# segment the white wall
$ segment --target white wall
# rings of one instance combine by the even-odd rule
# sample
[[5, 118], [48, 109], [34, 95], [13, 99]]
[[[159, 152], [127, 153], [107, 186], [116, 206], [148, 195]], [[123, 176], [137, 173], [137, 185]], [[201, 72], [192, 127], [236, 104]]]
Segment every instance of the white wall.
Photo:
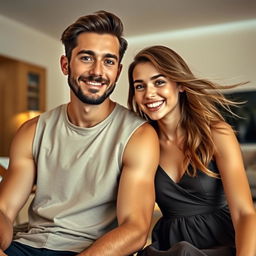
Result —
[[62, 75], [59, 63], [59, 57], [63, 54], [63, 50], [61, 42], [30, 28], [0, 15], [0, 55], [2, 55], [45, 67], [47, 71], [47, 76], [46, 81], [47, 85], [46, 92], [46, 106], [48, 110], [64, 102], [68, 101], [69, 95], [68, 87], [66, 84], [66, 77]]
[[198, 75], [205, 78], [209, 78], [219, 82], [223, 82], [225, 84], [251, 80], [251, 84], [245, 88], [256, 88], [256, 20], [250, 21], [238, 22], [213, 26], [170, 32], [148, 35], [138, 37], [128, 38], [129, 46], [124, 61], [124, 65], [123, 72], [119, 80], [118, 86], [115, 91], [113, 98], [125, 105], [127, 100], [128, 82], [127, 69], [135, 54], [142, 48], [158, 44], [167, 46], [171, 48], [181, 55], [186, 61], [194, 72]]
[[[256, 64], [256, 19], [250, 21], [240, 22], [185, 30], [148, 35], [138, 37], [128, 38], [129, 46], [123, 62], [124, 67], [116, 89], [112, 98], [126, 106], [128, 86], [127, 69], [129, 64], [136, 53], [141, 49], [145, 47], [157, 44], [167, 45], [179, 53], [187, 62], [195, 73], [207, 78], [216, 79], [225, 83], [232, 82], [236, 82], [248, 80], [252, 81], [252, 85], [256, 90], [256, 74], [255, 70]], [[63, 48], [60, 41], [54, 39], [25, 26], [4, 17], [0, 15], [0, 54], [43, 66], [47, 69], [47, 109], [50, 109], [69, 100], [69, 90], [66, 82], [66, 78], [62, 74], [59, 65], [59, 58], [63, 52]]]

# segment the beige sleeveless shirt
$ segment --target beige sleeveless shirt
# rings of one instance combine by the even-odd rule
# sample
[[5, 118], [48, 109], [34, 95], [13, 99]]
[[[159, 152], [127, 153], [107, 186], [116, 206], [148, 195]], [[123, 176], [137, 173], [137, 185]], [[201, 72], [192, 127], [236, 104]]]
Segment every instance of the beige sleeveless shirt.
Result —
[[33, 153], [37, 169], [37, 187], [35, 197], [29, 209], [29, 231], [25, 233], [18, 233], [16, 241], [38, 248], [46, 248], [54, 250], [79, 252], [85, 249], [101, 236], [117, 226], [116, 211], [116, 201], [119, 177], [121, 172], [123, 152], [128, 141], [135, 130], [145, 122], [120, 105], [116, 104], [115, 108], [107, 118], [92, 128], [80, 128], [69, 122], [67, 115], [67, 105], [63, 105], [41, 115], [39, 119], [33, 144]]

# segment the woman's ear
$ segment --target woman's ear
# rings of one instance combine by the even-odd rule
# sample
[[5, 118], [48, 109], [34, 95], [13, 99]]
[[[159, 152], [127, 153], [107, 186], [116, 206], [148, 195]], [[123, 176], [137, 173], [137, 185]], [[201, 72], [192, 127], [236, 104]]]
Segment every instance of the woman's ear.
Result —
[[178, 86], [179, 92], [184, 92], [184, 86], [180, 84]]
[[62, 55], [60, 61], [61, 69], [64, 75], [68, 75], [69, 74], [68, 63], [68, 58], [66, 56]]

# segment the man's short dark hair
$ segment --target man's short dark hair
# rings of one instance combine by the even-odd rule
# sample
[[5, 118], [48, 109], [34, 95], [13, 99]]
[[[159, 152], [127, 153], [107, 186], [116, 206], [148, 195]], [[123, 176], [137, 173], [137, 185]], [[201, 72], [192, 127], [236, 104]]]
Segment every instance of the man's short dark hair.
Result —
[[127, 41], [123, 37], [123, 25], [120, 19], [115, 15], [111, 13], [104, 11], [99, 11], [92, 14], [80, 17], [79, 19], [65, 29], [66, 30], [62, 33], [61, 40], [64, 45], [65, 49], [65, 54], [70, 62], [72, 51], [77, 45], [77, 38], [79, 34], [86, 32], [94, 32], [100, 34], [104, 34], [104, 33], [113, 35], [117, 37], [120, 44], [119, 51], [120, 63], [127, 47]]

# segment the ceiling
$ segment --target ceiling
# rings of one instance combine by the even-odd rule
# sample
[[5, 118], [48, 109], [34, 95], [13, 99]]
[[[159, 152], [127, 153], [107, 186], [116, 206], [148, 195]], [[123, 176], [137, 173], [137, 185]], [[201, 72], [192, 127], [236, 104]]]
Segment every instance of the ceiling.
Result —
[[79, 17], [86, 14], [100, 10], [105, 10], [113, 12], [121, 18], [125, 27], [125, 36], [129, 37], [144, 34], [149, 34], [164, 31], [169, 31], [189, 28], [194, 27], [211, 25], [245, 20], [256, 19], [256, 0], [71, 0], [0, 0], [0, 14], [9, 18], [15, 20], [40, 31], [54, 38], [59, 39], [62, 32], [65, 28]]

